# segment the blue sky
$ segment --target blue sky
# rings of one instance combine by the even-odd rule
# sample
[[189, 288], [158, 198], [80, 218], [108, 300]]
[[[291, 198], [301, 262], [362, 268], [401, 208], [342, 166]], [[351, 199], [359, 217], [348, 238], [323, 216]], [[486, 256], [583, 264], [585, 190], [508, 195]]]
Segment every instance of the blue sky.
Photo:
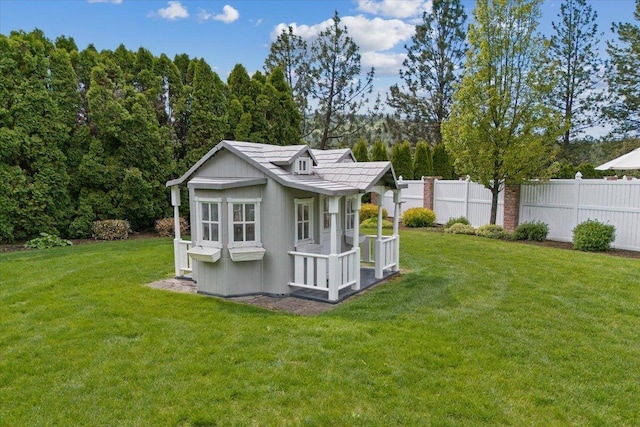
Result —
[[[350, 34], [360, 47], [364, 72], [372, 66], [376, 68], [376, 89], [384, 93], [397, 78], [405, 52], [404, 45], [409, 42], [416, 23], [421, 21], [422, 12], [430, 9], [430, 1], [414, 0], [341, 0], [289, 1], [249, 0], [204, 1], [188, 0], [173, 1], [133, 0], [0, 0], [0, 33], [7, 35], [14, 30], [30, 31], [38, 27], [52, 40], [61, 35], [73, 37], [81, 50], [92, 42], [98, 50], [117, 48], [122, 42], [131, 51], [143, 46], [155, 54], [166, 53], [170, 58], [179, 53], [186, 53], [191, 57], [203, 57], [224, 80], [237, 62], [243, 64], [250, 73], [261, 70], [271, 43], [283, 27], [293, 25], [302, 36], [310, 38], [317, 34], [337, 9]], [[605, 39], [613, 38], [610, 29], [612, 22], [633, 21], [634, 0], [593, 0], [589, 2], [598, 13], [600, 29], [605, 32]], [[540, 31], [547, 33], [551, 31], [551, 21], [556, 20], [561, 0], [545, 0]], [[475, 1], [463, 0], [470, 18]]]

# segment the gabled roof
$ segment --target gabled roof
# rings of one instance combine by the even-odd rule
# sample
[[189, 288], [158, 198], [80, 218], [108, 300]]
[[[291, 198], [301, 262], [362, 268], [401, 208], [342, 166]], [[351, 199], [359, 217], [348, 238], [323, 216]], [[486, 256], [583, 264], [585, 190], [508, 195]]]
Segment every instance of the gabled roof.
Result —
[[338, 149], [324, 150], [312, 149], [310, 150], [317, 160], [319, 165], [321, 165], [324, 163], [335, 163], [347, 161], [352, 162], [356, 161], [355, 157], [352, 152], [348, 147], [343, 149]]
[[[334, 163], [326, 159], [344, 159], [347, 154], [344, 150], [330, 150], [329, 155], [325, 157], [325, 161], [316, 161], [319, 150], [311, 150], [306, 146], [278, 146], [246, 142], [223, 140], [206, 154], [181, 177], [167, 182], [166, 186], [184, 185], [196, 173], [198, 169], [219, 151], [226, 150], [236, 155], [284, 186], [327, 195], [346, 195], [367, 192], [383, 178], [384, 185], [397, 189], [397, 182], [390, 162]], [[279, 166], [289, 164], [306, 151], [319, 165], [313, 169], [316, 173], [308, 175], [296, 175]]]

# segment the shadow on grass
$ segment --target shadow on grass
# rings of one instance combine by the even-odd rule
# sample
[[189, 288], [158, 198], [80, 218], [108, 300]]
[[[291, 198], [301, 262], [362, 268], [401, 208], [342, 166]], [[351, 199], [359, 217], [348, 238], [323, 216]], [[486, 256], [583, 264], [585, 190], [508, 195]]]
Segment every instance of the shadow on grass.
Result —
[[450, 290], [452, 283], [449, 279], [439, 276], [432, 276], [421, 273], [406, 273], [346, 302], [335, 309], [327, 312], [326, 316], [335, 316], [353, 318], [364, 320], [391, 320], [402, 316], [411, 315], [426, 309], [445, 309], [458, 307], [459, 303]]

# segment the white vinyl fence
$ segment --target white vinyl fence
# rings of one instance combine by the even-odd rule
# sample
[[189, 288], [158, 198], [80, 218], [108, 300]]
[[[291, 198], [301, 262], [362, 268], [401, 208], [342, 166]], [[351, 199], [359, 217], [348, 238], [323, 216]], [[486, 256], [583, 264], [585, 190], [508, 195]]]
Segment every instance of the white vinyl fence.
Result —
[[549, 240], [572, 242], [572, 229], [578, 224], [590, 219], [614, 225], [616, 229], [616, 239], [612, 246], [621, 249], [640, 251], [640, 180], [618, 180], [614, 181], [590, 179], [586, 180], [577, 179], [573, 180], [555, 180], [537, 184], [533, 183], [521, 186], [519, 223], [534, 221], [541, 221], [549, 225]]
[[[549, 226], [549, 240], [572, 242], [572, 229], [578, 224], [591, 219], [616, 226], [616, 239], [612, 246], [619, 249], [640, 251], [640, 180], [618, 180], [577, 179], [573, 180], [554, 180], [543, 182], [533, 182], [521, 186], [518, 223], [541, 221]], [[491, 203], [491, 192], [479, 184], [464, 180], [456, 181], [436, 180], [434, 186], [434, 211], [438, 225], [446, 223], [449, 218], [464, 216], [476, 227], [489, 223]], [[424, 206], [423, 197], [423, 183], [420, 179], [413, 181], [403, 181], [410, 186], [402, 191], [402, 212], [411, 207]], [[394, 216], [392, 192], [388, 192], [384, 198], [383, 204], [390, 216]], [[503, 225], [503, 191], [500, 195], [496, 224]]]

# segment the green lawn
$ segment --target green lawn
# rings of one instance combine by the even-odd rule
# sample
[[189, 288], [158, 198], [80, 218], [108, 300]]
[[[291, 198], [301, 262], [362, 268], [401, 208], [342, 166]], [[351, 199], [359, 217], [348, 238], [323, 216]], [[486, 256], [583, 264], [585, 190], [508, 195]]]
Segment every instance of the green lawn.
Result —
[[403, 231], [401, 266], [407, 273], [317, 317], [302, 317], [211, 298], [156, 290], [141, 285], [173, 274], [171, 239], [139, 240], [0, 254], [0, 426], [95, 425], [108, 426], [305, 425], [435, 425], [486, 426], [640, 425], [640, 262], [636, 260], [431, 232]]

